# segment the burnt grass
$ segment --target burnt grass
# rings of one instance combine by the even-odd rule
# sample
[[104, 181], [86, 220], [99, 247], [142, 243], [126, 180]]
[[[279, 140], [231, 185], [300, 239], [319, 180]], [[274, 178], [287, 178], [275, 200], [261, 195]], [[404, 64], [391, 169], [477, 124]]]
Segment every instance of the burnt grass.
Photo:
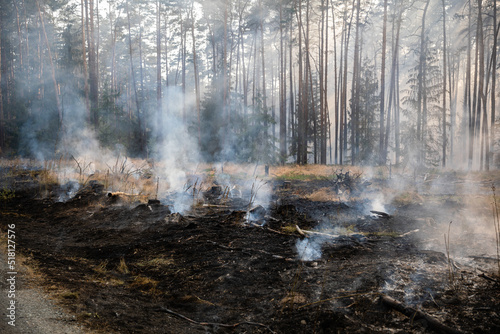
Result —
[[[363, 201], [340, 202], [308, 200], [298, 194], [330, 186], [329, 180], [292, 181], [285, 190], [281, 181], [273, 181], [274, 192], [270, 207], [249, 220], [245, 200], [234, 199], [221, 202], [215, 197], [183, 214], [171, 212], [169, 206], [154, 201], [149, 204], [123, 202], [107, 194], [99, 183], [92, 181], [66, 202], [58, 202], [59, 185], [41, 186], [27, 171], [14, 173], [3, 169], [4, 196], [0, 201], [0, 226], [4, 235], [8, 224], [16, 224], [17, 248], [25, 257], [24, 263], [40, 274], [39, 284], [55, 296], [56, 300], [90, 328], [108, 333], [429, 333], [440, 332], [427, 321], [406, 316], [382, 303], [382, 296], [387, 295], [404, 305], [427, 314], [453, 332], [476, 333], [500, 333], [500, 287], [493, 271], [482, 272], [477, 269], [492, 264], [492, 258], [477, 258], [477, 267], [452, 262], [453, 280], [449, 274], [450, 265], [444, 252], [422, 249], [418, 241], [436, 232], [424, 218], [433, 217], [436, 224], [448, 224], [447, 217], [439, 217], [442, 208], [416, 204], [391, 208], [390, 218], [370, 215]], [[308, 232], [326, 223], [338, 228], [327, 232], [338, 236], [308, 235], [310, 242], [320, 242], [321, 258], [302, 262], [297, 253], [296, 243], [303, 238], [294, 227]], [[6, 189], [11, 189], [13, 196], [6, 196]], [[479, 274], [484, 274], [496, 281], [486, 279]], [[456, 203], [446, 203], [452, 210]]]

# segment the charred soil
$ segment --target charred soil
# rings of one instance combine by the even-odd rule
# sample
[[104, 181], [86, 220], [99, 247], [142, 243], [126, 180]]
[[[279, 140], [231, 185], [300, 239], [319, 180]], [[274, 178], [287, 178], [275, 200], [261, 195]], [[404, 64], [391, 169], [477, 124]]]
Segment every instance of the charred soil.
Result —
[[[40, 274], [39, 283], [82, 323], [94, 330], [121, 333], [403, 333], [459, 332], [470, 333], [500, 333], [500, 294], [499, 277], [495, 275], [496, 258], [477, 253], [466, 263], [452, 260], [442, 251], [424, 247], [427, 241], [436, 239], [444, 246], [442, 231], [453, 218], [449, 211], [459, 218], [461, 204], [454, 201], [408, 203], [391, 207], [388, 215], [370, 214], [369, 203], [362, 199], [340, 200], [319, 200], [307, 195], [333, 186], [329, 180], [299, 181], [271, 181], [274, 192], [269, 207], [250, 210], [246, 202], [239, 198], [220, 199], [217, 195], [181, 214], [172, 211], [165, 201], [131, 203], [109, 195], [98, 182], [90, 182], [67, 201], [59, 202], [57, 195], [62, 186], [57, 184], [41, 187], [30, 174], [1, 170], [3, 180], [13, 196], [4, 195], [0, 202], [0, 226], [4, 235], [8, 224], [15, 224], [18, 250], [26, 257], [25, 263]], [[450, 240], [454, 247], [467, 247], [472, 241], [466, 237]], [[414, 314], [405, 314], [386, 301], [387, 295]]]

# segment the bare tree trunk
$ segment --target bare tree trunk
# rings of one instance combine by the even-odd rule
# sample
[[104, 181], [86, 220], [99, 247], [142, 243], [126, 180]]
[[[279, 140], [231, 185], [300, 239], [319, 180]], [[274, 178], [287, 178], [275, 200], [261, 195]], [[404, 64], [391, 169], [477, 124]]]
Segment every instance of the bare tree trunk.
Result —
[[193, 59], [194, 73], [195, 87], [196, 103], [196, 107], [198, 126], [198, 143], [201, 144], [201, 127], [200, 104], [200, 98], [199, 81], [199, 77], [197, 60], [196, 45], [195, 33], [194, 4], [194, 0], [191, 5], [191, 21], [192, 19], [191, 26], [192, 44]]
[[90, 103], [89, 95], [88, 76], [88, 68], [87, 63], [86, 46], [85, 47], [86, 40], [86, 36], [85, 32], [88, 31], [88, 25], [85, 24], [86, 20], [85, 21], [84, 9], [87, 9], [84, 5], [84, 1], [81, 0], [81, 11], [82, 33], [82, 56], [84, 72], [83, 76], [84, 81], [85, 103], [88, 120], [89, 124], [91, 122]]
[[262, 96], [264, 113], [266, 117], [264, 124], [265, 128], [265, 138], [267, 138], [267, 116], [268, 112], [267, 107], [266, 84], [266, 78], [265, 55], [265, 51], [264, 28], [264, 13], [262, 4], [262, 0], [259, 0], [260, 17], [261, 49], [262, 76]]
[[[395, 79], [396, 86], [395, 90], [396, 94], [395, 99], [395, 152], [396, 155], [395, 160], [395, 164], [399, 164], [400, 160], [401, 153], [400, 146], [400, 97], [400, 89], [399, 84], [400, 80], [399, 71], [399, 50], [397, 50], [394, 57], [397, 57], [396, 64], [396, 81]], [[400, 19], [399, 24], [402, 23]]]
[[339, 89], [339, 83], [337, 57], [337, 41], [336, 32], [335, 25], [336, 27], [335, 20], [335, 13], [333, 4], [333, 0], [332, 0], [332, 24], [333, 44], [334, 52], [333, 50], [334, 60], [333, 59], [334, 67], [334, 104], [335, 102], [334, 111], [334, 115], [335, 125], [334, 134], [335, 138], [334, 143], [334, 152], [335, 150], [334, 156], [335, 156], [334, 160], [335, 164], [339, 164], [338, 157], [339, 121], [339, 92], [338, 87]]
[[[181, 31], [180, 30], [181, 42], [181, 51], [180, 49], [181, 57], [181, 61], [182, 67], [181, 71], [182, 83], [182, 99], [183, 121], [186, 125], [187, 119], [186, 93], [186, 59], [187, 55], [186, 46], [186, 29], [184, 21], [182, 17], [182, 13], [183, 12], [179, 11], [179, 19]], [[215, 53], [214, 56], [215, 58]]]
[[[399, 90], [397, 88], [398, 83], [397, 79], [399, 47], [400, 31], [403, 11], [403, 7], [401, 5], [398, 15], [393, 24], [393, 33], [396, 34], [393, 40], [392, 61], [389, 94], [389, 104], [387, 110], [387, 124], [383, 147], [383, 154], [382, 159], [385, 164], [387, 162], [387, 158], [389, 143], [389, 139], [391, 128], [391, 110], [394, 110], [395, 132], [396, 151], [399, 151], [399, 138], [397, 138], [399, 134], [399, 114], [397, 114], [399, 111], [398, 107], [399, 99], [397, 98]], [[396, 152], [397, 157], [400, 152]]]
[[138, 126], [140, 130], [139, 143], [139, 148], [142, 155], [146, 152], [146, 146], [145, 139], [143, 135], [142, 126], [142, 118], [139, 98], [137, 90], [137, 85], [134, 68], [133, 63], [133, 54], [131, 34], [131, 24], [130, 19], [129, 4], [128, 0], [126, 2], [126, 9], [128, 28], [129, 49], [130, 69], [135, 99], [137, 118], [138, 122]]
[[161, 67], [162, 69], [161, 62], [161, 1], [157, 0], [156, 3], [156, 80], [156, 84], [157, 114], [157, 124], [159, 127], [162, 123], [162, 84]]
[[420, 43], [420, 53], [418, 69], [418, 93], [417, 102], [418, 106], [417, 115], [417, 141], [419, 141], [421, 146], [418, 150], [419, 151], [418, 158], [419, 162], [426, 161], [423, 157], [425, 148], [425, 128], [424, 124], [426, 123], [426, 95], [425, 91], [426, 53], [425, 30], [425, 23], [427, 11], [430, 1], [431, 0], [427, 0], [424, 9], [422, 16], [421, 26]]
[[[463, 148], [465, 152], [469, 152], [465, 158], [468, 163], [468, 167], [469, 171], [472, 167], [473, 159], [473, 138], [474, 134], [473, 127], [473, 119], [472, 104], [471, 81], [471, 69], [472, 57], [471, 53], [472, 49], [472, 36], [471, 23], [472, 9], [472, 5], [470, 1], [469, 2], [468, 29], [467, 67], [465, 73], [466, 73], [465, 96], [463, 108], [464, 113], [463, 117], [467, 122], [467, 128], [464, 121], [463, 136]], [[468, 142], [466, 140], [466, 131], [468, 135]], [[466, 147], [467, 143], [468, 145], [468, 150]]]
[[384, 11], [383, 26], [382, 49], [381, 76], [380, 85], [380, 139], [379, 137], [380, 142], [379, 151], [380, 159], [379, 163], [383, 166], [386, 162], [385, 158], [386, 154], [384, 142], [384, 124], [385, 92], [385, 77], [386, 55], [386, 48], [387, 40], [386, 36], [387, 24], [387, 0], [384, 0]]
[[[325, 0], [326, 8], [323, 8], [323, 11], [326, 11], [325, 20], [324, 33], [325, 31], [325, 43], [323, 52], [324, 56], [323, 64], [324, 70], [324, 79], [323, 108], [323, 116], [324, 122], [323, 127], [322, 140], [321, 163], [326, 165], [327, 161], [327, 137], [330, 132], [330, 124], [328, 102], [328, 56], [329, 52], [328, 45], [329, 36], [328, 32], [329, 26], [328, 27], [329, 17], [329, 7], [328, 0]], [[331, 153], [330, 158], [331, 160]]]
[[3, 22], [1, 14], [0, 15], [0, 156], [2, 155], [3, 151], [5, 148], [5, 120], [4, 115], [3, 96], [2, 71], [3, 73], [2, 63], [1, 58], [2, 60], [2, 38], [1, 38], [3, 30]]
[[491, 62], [492, 66], [491, 74], [492, 78], [491, 97], [491, 111], [490, 130], [491, 128], [490, 137], [490, 152], [491, 160], [490, 157], [487, 166], [487, 170], [489, 170], [489, 163], [493, 162], [494, 155], [495, 149], [495, 124], [496, 112], [495, 114], [496, 106], [496, 75], [497, 53], [497, 43], [500, 26], [499, 24], [497, 28], [497, 15], [496, 0], [493, 3], [493, 26], [495, 31], [492, 48], [492, 58]]
[[[352, 97], [353, 95], [352, 104], [351, 127], [351, 164], [355, 165], [357, 161], [357, 154], [359, 149], [358, 145], [359, 127], [359, 89], [360, 81], [359, 83], [360, 75], [360, 31], [361, 27], [360, 22], [360, 0], [357, 0], [356, 7], [356, 31], [355, 35], [354, 56], [353, 68], [352, 91]], [[354, 6], [353, 9], [354, 12]]]
[[280, 0], [279, 7], [279, 19], [280, 41], [280, 72], [279, 95], [280, 121], [280, 162], [283, 166], [286, 161], [287, 150], [286, 143], [286, 128], [287, 124], [286, 111], [286, 102], [285, 98], [286, 86], [286, 77], [284, 60], [285, 52], [284, 48], [283, 17], [283, 2], [284, 1]]
[[[24, 30], [26, 37], [26, 44], [25, 42], [26, 48], [26, 54], [25, 59], [30, 59], [30, 47], [28, 29], [28, 21], [26, 11], [26, 5], [24, 0], [22, 2], [23, 6], [24, 22]], [[26, 66], [26, 72], [27, 80], [31, 82], [31, 75], [32, 73], [31, 66]], [[31, 85], [28, 85], [27, 92], [28, 90], [28, 96], [31, 96]]]
[[289, 45], [289, 101], [290, 109], [289, 113], [290, 117], [290, 127], [292, 147], [291, 148], [292, 154], [297, 152], [297, 138], [295, 122], [296, 122], [296, 106], [294, 94], [293, 77], [293, 59], [292, 55], [293, 51], [293, 19], [294, 18], [290, 17], [289, 32], [289, 41], [288, 39]]
[[98, 84], [97, 71], [96, 54], [95, 45], [94, 22], [94, 0], [85, 0], [86, 4], [86, 7], [88, 7], [87, 20], [89, 27], [87, 31], [88, 32], [87, 36], [89, 59], [89, 75], [90, 97], [91, 122], [95, 130], [99, 129], [98, 128]]
[[228, 64], [227, 57], [228, 49], [227, 45], [228, 41], [228, 0], [226, 0], [224, 6], [224, 30], [223, 53], [223, 66], [222, 70], [223, 80], [223, 112], [227, 118], [229, 124], [230, 121], [230, 109], [228, 103], [229, 84], [228, 79]]
[[[21, 70], [22, 70], [24, 66], [23, 61], [23, 41], [21, 33], [21, 27], [19, 11], [17, 1], [14, 1], [14, 3], [16, 14], [17, 35], [19, 43], [18, 45], [18, 49], [20, 65], [19, 65]], [[24, 97], [24, 90], [19, 91], [19, 96], [22, 100]]]
[[143, 68], [144, 68], [143, 64], [142, 39], [142, 30], [143, 32], [142, 25], [142, 15], [139, 9], [139, 16], [138, 14], [139, 20], [139, 38], [138, 42], [139, 50], [139, 63], [140, 83], [141, 88], [140, 91], [140, 100], [144, 102], [144, 90], [145, 92], [144, 85], [144, 81]]
[[304, 148], [305, 127], [304, 113], [305, 115], [304, 106], [304, 96], [303, 69], [303, 63], [302, 40], [302, 5], [301, 1], [297, 1], [298, 3], [298, 10], [296, 11], [298, 27], [299, 32], [298, 35], [298, 77], [298, 96], [297, 125], [298, 136], [297, 137], [297, 163], [300, 165], [305, 164], [303, 152], [306, 151], [307, 153], [307, 148]]
[[[476, 56], [478, 60], [477, 66], [475, 72], [477, 76], [477, 90], [475, 96], [476, 105], [475, 112], [475, 120], [474, 125], [475, 139], [479, 147], [482, 144], [481, 139], [481, 126], [482, 106], [484, 90], [484, 49], [482, 17], [482, 0], [478, 0], [477, 34], [476, 42], [477, 44], [477, 49]], [[480, 147], [479, 155], [480, 169], [481, 171], [483, 168], [483, 164], [482, 153], [483, 155], [482, 147]]]
[[[343, 44], [344, 50], [344, 55], [342, 87], [341, 102], [340, 129], [340, 159], [339, 163], [343, 165], [343, 158], [347, 151], [347, 134], [348, 130], [347, 123], [347, 96], [348, 54], [350, 36], [352, 24], [353, 17], [354, 12], [352, 11], [349, 24], [346, 22], [347, 12], [347, 6], [344, 13], [345, 26], [344, 24], [344, 40]], [[353, 0], [352, 7], [354, 11], [355, 5], [355, 0]]]
[[442, 147], [442, 167], [446, 167], [446, 157], [447, 137], [446, 126], [447, 128], [446, 117], [446, 113], [447, 103], [446, 105], [447, 81], [447, 49], [446, 42], [447, 44], [446, 35], [446, 13], [445, 0], [442, 0], [443, 18], [443, 80], [442, 113], [442, 121], [443, 133], [442, 142], [443, 140]]
[[45, 26], [42, 14], [38, 0], [36, 0], [37, 7], [40, 20], [44, 37], [44, 40], [46, 45], [50, 63], [51, 69], [52, 78], [54, 89], [56, 104], [58, 112], [59, 120], [59, 129], [63, 131], [63, 116], [62, 109], [59, 96], [59, 90], [55, 72], [55, 67], [53, 63], [52, 55], [50, 46], [46, 32]]

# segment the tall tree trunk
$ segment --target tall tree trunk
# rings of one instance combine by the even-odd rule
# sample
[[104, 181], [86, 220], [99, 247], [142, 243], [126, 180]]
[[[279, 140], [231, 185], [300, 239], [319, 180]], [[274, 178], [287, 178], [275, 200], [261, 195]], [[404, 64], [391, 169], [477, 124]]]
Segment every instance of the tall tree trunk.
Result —
[[[467, 125], [464, 121], [463, 134], [463, 146], [464, 152], [469, 152], [465, 157], [469, 171], [472, 167], [473, 161], [473, 139], [474, 135], [473, 126], [472, 97], [471, 87], [472, 83], [471, 75], [472, 57], [472, 26], [471, 22], [472, 12], [472, 6], [471, 1], [469, 1], [468, 30], [467, 64], [465, 73], [466, 75], [465, 94], [463, 109], [464, 114], [463, 115], [464, 120], [467, 120]], [[469, 148], [466, 148], [467, 143]], [[468, 137], [468, 143], [466, 139], [466, 138]]]
[[306, 123], [304, 115], [305, 114], [304, 107], [304, 95], [303, 68], [302, 34], [302, 1], [297, 1], [298, 5], [298, 9], [296, 12], [298, 28], [298, 77], [298, 99], [297, 122], [297, 163], [300, 165], [305, 164], [307, 159], [304, 160], [304, 149], [307, 153], [307, 147], [304, 147], [304, 142]]
[[267, 117], [268, 113], [267, 106], [266, 83], [266, 76], [265, 55], [265, 51], [264, 28], [264, 11], [262, 3], [262, 0], [259, 0], [260, 20], [259, 24], [260, 24], [261, 55], [262, 77], [262, 103], [264, 111], [265, 118], [264, 125], [265, 129], [264, 130], [264, 135], [266, 142], [268, 137], [268, 131], [267, 127], [268, 127]]
[[[354, 55], [353, 68], [352, 91], [352, 97], [351, 134], [351, 164], [354, 165], [357, 163], [357, 154], [359, 149], [358, 144], [359, 132], [358, 134], [359, 126], [359, 112], [360, 68], [360, 31], [361, 27], [360, 22], [360, 0], [357, 0], [356, 7], [356, 29], [355, 36]], [[353, 9], [354, 12], [354, 6]]]
[[141, 154], [144, 154], [146, 151], [146, 142], [142, 129], [143, 128], [142, 121], [142, 117], [141, 113], [140, 102], [137, 90], [137, 85], [134, 67], [133, 62], [133, 53], [131, 31], [131, 27], [129, 7], [129, 0], [126, 0], [126, 9], [128, 29], [129, 51], [130, 66], [130, 70], [132, 79], [132, 83], [134, 91], [135, 100], [138, 126], [140, 132], [139, 139], [139, 149]]
[[230, 120], [230, 109], [228, 104], [229, 96], [228, 67], [227, 52], [228, 54], [228, 9], [229, 5], [228, 0], [225, 0], [224, 7], [224, 29], [223, 52], [223, 66], [222, 70], [223, 88], [223, 112], [229, 124]]
[[59, 96], [59, 89], [58, 84], [56, 78], [55, 67], [53, 63], [51, 48], [48, 39], [45, 27], [44, 21], [41, 10], [38, 0], [36, 0], [37, 7], [43, 33], [44, 39], [47, 49], [49, 59], [51, 68], [52, 82], [53, 80], [55, 98], [59, 119], [59, 129], [63, 131], [63, 114]]
[[[389, 143], [389, 139], [391, 128], [391, 111], [394, 107], [395, 134], [396, 150], [397, 152], [399, 149], [399, 138], [397, 138], [399, 134], [399, 113], [399, 99], [397, 98], [399, 90], [397, 88], [399, 83], [397, 79], [399, 52], [399, 44], [401, 23], [402, 21], [403, 7], [401, 6], [399, 10], [398, 15], [393, 24], [393, 33], [396, 34], [393, 40], [392, 60], [391, 69], [389, 103], [387, 110], [387, 124], [385, 132], [385, 136], [383, 146], [383, 162], [386, 163], [387, 159]], [[399, 155], [398, 151], [395, 155]], [[398, 160], [396, 157], [396, 164]]]
[[384, 165], [386, 162], [385, 158], [386, 154], [384, 142], [384, 124], [385, 92], [385, 77], [386, 55], [386, 48], [387, 40], [386, 36], [387, 24], [387, 0], [384, 0], [384, 7], [383, 28], [381, 64], [381, 69], [380, 92], [380, 122], [379, 151], [380, 159], [379, 164]]
[[317, 71], [318, 71], [319, 81], [319, 122], [319, 162], [322, 164], [326, 164], [326, 148], [327, 147], [323, 148], [323, 137], [326, 135], [325, 130], [326, 122], [324, 108], [325, 108], [324, 93], [324, 57], [325, 39], [324, 35], [325, 25], [325, 0], [321, 0], [320, 11], [321, 9], [321, 15], [320, 24], [318, 28], [319, 30], [319, 55], [318, 53], [319, 65]]
[[287, 143], [286, 138], [287, 133], [286, 130], [287, 125], [286, 110], [286, 102], [285, 98], [286, 90], [286, 86], [285, 59], [284, 39], [283, 24], [283, 2], [284, 1], [280, 0], [279, 7], [279, 19], [280, 41], [280, 72], [279, 95], [280, 121], [280, 162], [283, 166], [286, 161], [287, 150], [286, 143]]
[[82, 55], [84, 74], [83, 72], [84, 87], [85, 99], [85, 103], [88, 121], [90, 124], [91, 120], [90, 101], [89, 96], [88, 73], [87, 58], [85, 42], [86, 44], [86, 30], [88, 33], [88, 25], [84, 23], [87, 22], [85, 18], [84, 12], [86, 8], [83, 0], [81, 0], [81, 11], [82, 33]]
[[3, 84], [2, 79], [3, 81], [2, 72], [3, 72], [2, 63], [1, 58], [2, 60], [2, 42], [3, 24], [2, 15], [0, 12], [0, 156], [2, 155], [3, 151], [5, 148], [5, 118], [4, 114], [3, 95]]
[[91, 122], [95, 130], [99, 129], [98, 128], [98, 83], [97, 72], [96, 53], [95, 44], [94, 21], [94, 0], [85, 0], [86, 3], [86, 7], [88, 7], [87, 16], [87, 23], [89, 26], [87, 32], [87, 36], [89, 60], [89, 76], [90, 98]]
[[186, 59], [187, 55], [186, 38], [186, 29], [184, 21], [182, 17], [182, 13], [183, 12], [179, 11], [179, 19], [181, 31], [180, 30], [181, 42], [180, 40], [181, 46], [181, 51], [180, 49], [181, 57], [181, 61], [182, 67], [181, 72], [182, 84], [182, 109], [183, 121], [185, 125], [187, 122], [186, 87]]
[[[293, 51], [293, 17], [290, 17], [288, 42], [289, 44], [289, 79], [289, 101], [290, 111], [289, 109], [290, 122], [291, 144], [292, 144], [291, 151], [293, 155], [298, 151], [297, 145], [296, 120], [296, 106], [294, 94], [294, 89], [293, 82], [294, 84], [293, 75], [293, 59], [292, 55]], [[299, 162], [296, 160], [297, 164]]]
[[420, 147], [418, 149], [418, 158], [419, 162], [425, 162], [425, 158], [423, 158], [424, 153], [425, 149], [425, 128], [424, 124], [426, 123], [426, 94], [425, 90], [426, 54], [425, 29], [425, 24], [426, 16], [430, 0], [427, 0], [425, 4], [424, 10], [422, 16], [421, 24], [420, 45], [420, 52], [418, 70], [418, 83], [417, 112], [417, 139], [420, 143]]
[[196, 106], [197, 117], [198, 127], [198, 144], [201, 144], [201, 126], [200, 103], [200, 97], [199, 80], [198, 65], [196, 49], [195, 29], [194, 8], [194, 0], [191, 5], [191, 20], [192, 20], [191, 24], [192, 46], [193, 57], [194, 77], [195, 84]]
[[325, 39], [323, 53], [324, 57], [323, 64], [323, 72], [324, 70], [323, 78], [324, 84], [323, 91], [323, 103], [322, 107], [323, 111], [323, 116], [322, 137], [321, 163], [326, 165], [327, 161], [327, 138], [330, 128], [330, 124], [328, 102], [328, 56], [329, 52], [328, 45], [329, 36], [328, 32], [329, 26], [328, 27], [329, 17], [329, 5], [328, 0], [325, 0], [326, 8], [323, 8], [323, 11], [326, 11], [325, 20], [325, 25], [322, 30], [325, 32], [324, 41]]
[[446, 102], [447, 90], [447, 61], [446, 63], [447, 57], [447, 49], [446, 42], [447, 44], [446, 35], [446, 11], [445, 0], [442, 0], [443, 18], [443, 81], [442, 104], [442, 121], [443, 133], [442, 142], [443, 140], [442, 147], [442, 167], [446, 167], [446, 157], [447, 137], [446, 126], [447, 128], [446, 117], [446, 110], [447, 106]]
[[[139, 20], [138, 25], [139, 23], [139, 38], [138, 42], [139, 52], [139, 64], [140, 84], [140, 100], [144, 102], [144, 90], [145, 92], [144, 84], [144, 80], [143, 67], [144, 69], [142, 46], [143, 43], [142, 38], [142, 30], [143, 32], [142, 23], [142, 15], [140, 11], [140, 6], [138, 16]], [[142, 128], [140, 132], [144, 131]]]
[[475, 90], [475, 99], [476, 103], [474, 108], [475, 112], [474, 133], [475, 140], [478, 146], [480, 146], [479, 151], [479, 156], [480, 170], [484, 169], [483, 168], [483, 162], [482, 155], [483, 153], [481, 145], [481, 128], [482, 106], [484, 90], [484, 47], [482, 17], [482, 0], [478, 0], [477, 32], [476, 43], [477, 47], [476, 56], [477, 60], [476, 64], [475, 77], [477, 80], [477, 90]]
[[[337, 57], [337, 44], [335, 14], [333, 3], [333, 0], [332, 0], [332, 24], [333, 44], [333, 48], [334, 48], [333, 52], [334, 58], [333, 62], [334, 66], [334, 104], [335, 102], [334, 111], [334, 118], [335, 122], [334, 137], [335, 137], [334, 144], [334, 152], [335, 150], [334, 156], [335, 156], [334, 160], [335, 164], [339, 163], [338, 157], [338, 153], [339, 121], [339, 96], [340, 98], [339, 90], [339, 83]], [[325, 79], [328, 80], [328, 77]]]
[[[487, 112], [486, 108], [487, 102], [487, 98], [484, 85], [485, 79], [485, 68], [484, 59], [485, 57], [484, 44], [483, 25], [482, 12], [482, 0], [478, 0], [478, 19], [477, 23], [478, 27], [478, 35], [477, 42], [479, 62], [479, 76], [478, 81], [477, 104], [477, 110], [476, 119], [479, 126], [476, 128], [479, 136], [482, 129], [480, 156], [480, 170], [483, 170], [484, 166], [483, 156], [484, 157], [488, 157], [484, 159], [489, 159], [489, 153], [485, 143], [489, 145]], [[486, 149], [486, 153], [483, 155], [484, 149]], [[480, 129], [481, 124], [484, 126]], [[481, 121], [481, 116], [482, 118], [482, 124]]]
[[349, 44], [352, 22], [354, 16], [355, 0], [353, 0], [352, 11], [349, 24], [346, 22], [347, 16], [347, 7], [345, 8], [344, 17], [344, 43], [343, 41], [344, 52], [342, 88], [341, 101], [340, 129], [340, 144], [341, 148], [340, 155], [340, 159], [339, 163], [343, 165], [343, 158], [347, 151], [347, 134], [348, 130], [347, 123], [347, 90], [348, 60], [348, 54]]
[[161, 1], [157, 0], [156, 3], [156, 90], [157, 108], [156, 112], [157, 114], [157, 125], [161, 127], [162, 121], [162, 78], [161, 71], [162, 67], [161, 60]]
[[493, 162], [493, 160], [495, 149], [495, 121], [496, 115], [495, 111], [496, 107], [496, 75], [497, 53], [497, 43], [500, 26], [499, 24], [497, 28], [497, 15], [496, 1], [493, 2], [493, 26], [495, 31], [492, 46], [492, 57], [491, 61], [492, 67], [491, 74], [492, 78], [491, 97], [490, 99], [491, 103], [490, 136], [490, 157], [488, 163], [486, 167], [489, 171], [489, 163]]
[[[397, 50], [395, 56], [397, 57], [396, 64], [396, 79], [395, 81], [396, 85], [395, 90], [396, 94], [395, 99], [395, 143], [395, 164], [399, 164], [401, 159], [400, 160], [401, 155], [400, 142], [400, 101], [400, 89], [399, 84], [400, 80], [399, 71], [399, 50]], [[398, 22], [401, 23], [401, 21]]]

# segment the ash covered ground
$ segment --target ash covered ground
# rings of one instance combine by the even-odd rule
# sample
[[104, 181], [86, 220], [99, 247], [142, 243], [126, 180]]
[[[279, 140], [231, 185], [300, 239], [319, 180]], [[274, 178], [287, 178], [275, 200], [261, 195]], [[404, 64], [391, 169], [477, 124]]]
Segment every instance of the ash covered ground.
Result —
[[150, 193], [110, 191], [110, 178], [85, 177], [78, 182], [46, 182], [44, 169], [5, 167], [1, 168], [2, 194], [0, 202], [0, 226], [5, 236], [8, 224], [15, 224], [18, 249], [27, 265], [36, 273], [36, 282], [88, 328], [108, 333], [429, 333], [500, 333], [500, 289], [496, 251], [494, 200], [492, 187], [500, 182], [494, 175], [472, 175], [452, 172], [426, 173], [405, 177], [395, 174], [346, 171], [331, 166], [328, 175], [319, 177], [292, 172], [279, 176], [273, 167], [269, 176], [245, 178], [221, 170], [208, 172], [217, 175], [210, 180], [194, 177], [179, 192], [163, 193], [158, 191], [160, 180], [144, 172], [136, 178], [149, 180], [153, 189]]

